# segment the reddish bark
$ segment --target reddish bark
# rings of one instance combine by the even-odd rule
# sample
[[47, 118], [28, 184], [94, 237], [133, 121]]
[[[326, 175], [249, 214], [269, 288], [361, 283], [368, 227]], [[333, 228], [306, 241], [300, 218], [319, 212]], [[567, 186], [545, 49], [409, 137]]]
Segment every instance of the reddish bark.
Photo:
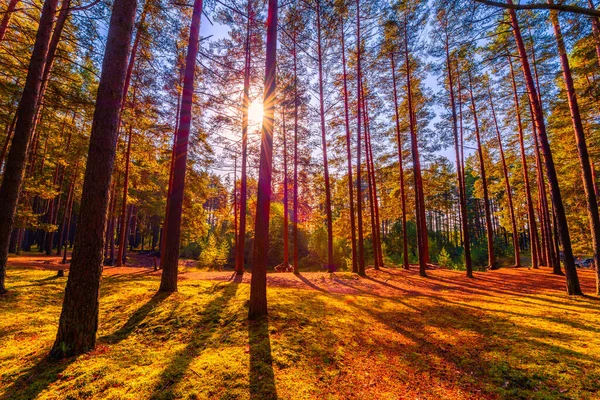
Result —
[[[552, 153], [550, 147], [546, 131], [544, 118], [529, 64], [528, 58], [515, 11], [509, 9], [509, 14], [511, 21], [513, 32], [521, 60], [522, 68], [527, 88], [528, 94], [534, 113], [534, 122], [538, 131], [538, 138], [541, 146], [545, 161], [545, 165], [551, 191], [551, 196], [554, 212], [558, 226], [557, 229], [560, 236], [563, 247], [564, 259], [564, 264], [566, 272], [567, 293], [571, 295], [581, 295], [582, 293], [574, 261], [569, 231], [564, 206], [562, 200]], [[508, 4], [512, 4], [512, 0], [507, 0]]]
[[0, 23], [0, 43], [4, 39], [9, 22], [13, 12], [15, 12], [16, 7], [19, 2], [19, 0], [10, 0], [9, 2], [6, 10], [4, 10], [4, 15], [1, 22]]
[[248, 319], [253, 320], [267, 315], [266, 280], [267, 260], [269, 241], [269, 222], [272, 173], [272, 152], [275, 100], [276, 90], [276, 64], [278, 0], [269, 0], [268, 5], [267, 30], [265, 74], [264, 97], [263, 103], [264, 111], [262, 130], [258, 190], [256, 212], [255, 236], [253, 252], [253, 268], [251, 282]]
[[113, 7], [96, 101], [81, 200], [81, 211], [78, 220], [79, 227], [76, 232], [75, 243], [56, 339], [50, 354], [55, 358], [62, 358], [76, 355], [95, 348], [98, 323], [99, 292], [102, 269], [102, 256], [108, 197], [117, 141], [119, 113], [122, 100], [127, 62], [135, 16], [136, 0], [115, 0]]
[[167, 234], [164, 235], [165, 245], [164, 254], [161, 254], [163, 261], [163, 268], [159, 292], [172, 292], [177, 291], [177, 280], [179, 253], [180, 231], [186, 169], [188, 143], [191, 124], [194, 83], [197, 56], [199, 45], [200, 24], [203, 0], [195, 0], [190, 31], [186, 61], [181, 108], [179, 117], [180, 121], [176, 137], [173, 172], [172, 187], [168, 204], [168, 218], [166, 222]]
[[358, 231], [358, 274], [364, 276], [365, 274], [364, 245], [362, 210], [362, 204], [361, 149], [361, 96], [361, 91], [360, 87], [361, 77], [361, 48], [360, 25], [360, 0], [356, 0], [356, 43], [357, 48], [356, 55], [356, 68], [357, 90], [357, 175], [357, 209]]
[[284, 166], [283, 189], [283, 203], [284, 207], [283, 230], [284, 245], [283, 254], [283, 263], [286, 268], [289, 264], [289, 216], [288, 193], [288, 174], [287, 157], [288, 159], [287, 150], [287, 137], [286, 132], [285, 115], [286, 111], [285, 108], [282, 112], [283, 132], [283, 158]]
[[127, 146], [125, 158], [125, 167], [122, 200], [120, 219], [120, 228], [119, 243], [116, 264], [117, 267], [122, 267], [125, 260], [125, 253], [127, 230], [126, 216], [127, 214], [127, 200], [129, 180], [131, 149], [133, 130], [132, 126], [130, 124], [129, 128]]

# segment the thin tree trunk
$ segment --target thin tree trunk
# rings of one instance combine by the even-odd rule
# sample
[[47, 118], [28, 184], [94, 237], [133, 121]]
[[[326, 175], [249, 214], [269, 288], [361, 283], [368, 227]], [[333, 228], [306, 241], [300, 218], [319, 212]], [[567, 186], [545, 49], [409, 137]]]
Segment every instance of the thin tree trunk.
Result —
[[[594, 36], [595, 42], [597, 60], [600, 67], [600, 19], [597, 17], [589, 17], [591, 18], [592, 26], [592, 31]], [[588, 0], [588, 4], [590, 9], [595, 9], [595, 4], [594, 6], [593, 0]]]
[[168, 211], [168, 219], [166, 223], [166, 229], [168, 233], [165, 237], [165, 251], [163, 257], [163, 268], [159, 292], [177, 292], [177, 280], [180, 237], [180, 230], [183, 200], [189, 136], [191, 124], [194, 81], [199, 43], [200, 25], [203, 0], [195, 0], [190, 31], [186, 61], [182, 100], [182, 104], [179, 117], [180, 121], [176, 137], [175, 153], [173, 171], [173, 178]]
[[496, 115], [490, 86], [488, 85], [488, 92], [494, 125], [495, 127], [500, 153], [507, 196], [508, 205], [511, 221], [514, 254], [515, 266], [520, 267], [521, 265], [520, 254], [518, 242], [518, 235], [516, 219], [512, 195], [512, 191], [509, 178], [508, 169], [504, 153], [502, 141]]
[[[575, 136], [582, 174], [582, 179], [586, 196], [591, 235], [592, 237], [592, 246], [594, 253], [594, 265], [600, 266], [600, 220], [593, 176], [585, 135], [574, 85], [569, 62], [557, 13], [553, 11], [550, 13], [558, 48], [568, 100]], [[600, 268], [596, 268], [596, 294], [600, 296]], [[553, 0], [548, 0], [548, 4], [553, 4]]]
[[356, 228], [356, 220], [354, 202], [353, 178], [351, 148], [351, 138], [349, 116], [349, 106], [347, 82], [346, 60], [344, 22], [343, 15], [340, 13], [341, 39], [343, 75], [344, 108], [346, 139], [346, 150], [348, 174], [347, 176], [348, 180], [349, 205], [351, 234], [352, 256], [352, 271], [357, 274], [358, 271]]
[[12, 133], [13, 133], [15, 127], [17, 114], [15, 113], [13, 116], [11, 123], [7, 126], [6, 132], [6, 136], [3, 147], [2, 146], [2, 151], [0, 154], [0, 173], [2, 172], [2, 168], [7, 154], [12, 137]]
[[267, 258], [269, 243], [269, 222], [272, 174], [272, 151], [275, 101], [276, 89], [276, 64], [278, 0], [269, 0], [268, 5], [265, 78], [263, 108], [264, 112], [262, 128], [261, 146], [256, 214], [255, 235], [253, 254], [253, 268], [251, 282], [248, 319], [253, 320], [267, 315], [266, 277], [267, 267]]
[[294, 193], [293, 206], [293, 230], [294, 252], [293, 256], [294, 262], [294, 273], [298, 275], [299, 271], [298, 230], [298, 88], [297, 69], [296, 34], [296, 26], [294, 20], [293, 45], [293, 56], [294, 90], [294, 185], [293, 189]]
[[392, 78], [393, 86], [394, 106], [396, 127], [396, 137], [398, 149], [398, 158], [400, 181], [401, 210], [402, 214], [403, 251], [403, 268], [409, 270], [408, 245], [407, 223], [406, 216], [406, 196], [404, 180], [403, 155], [403, 148], [400, 127], [399, 107], [397, 91], [396, 72], [394, 55], [393, 51], [390, 56], [391, 60]]
[[125, 259], [125, 252], [127, 229], [126, 217], [127, 215], [127, 200], [129, 180], [129, 175], [131, 151], [131, 147], [133, 130], [131, 125], [129, 126], [128, 139], [125, 160], [125, 171], [123, 189], [121, 210], [120, 217], [120, 227], [119, 243], [116, 263], [116, 267], [122, 267]]
[[509, 55], [508, 59], [510, 67], [512, 88], [519, 138], [521, 158], [526, 194], [528, 221], [531, 257], [531, 264], [533, 268], [538, 268], [539, 264], [538, 259], [538, 249], [539, 245], [534, 207], [531, 192], [529, 177], [529, 172], [527, 164], [527, 158], [524, 143], [524, 134], [520, 111], [520, 107], [513, 65], [511, 57]]
[[459, 196], [460, 206], [459, 211], [461, 219], [461, 224], [463, 240], [463, 244], [465, 255], [465, 264], [467, 277], [473, 278], [472, 264], [468, 226], [468, 216], [466, 198], [466, 193], [464, 185], [464, 175], [459, 152], [458, 119], [456, 109], [453, 80], [452, 66], [449, 49], [448, 34], [446, 30], [445, 43], [446, 64], [448, 80], [451, 112], [452, 118], [455, 150], [457, 174], [457, 182], [459, 190]]
[[362, 212], [362, 190], [361, 167], [361, 97], [361, 49], [360, 26], [360, 0], [356, 0], [356, 43], [357, 48], [356, 55], [356, 69], [357, 91], [357, 176], [357, 210], [358, 232], [358, 274], [364, 277], [365, 273], [364, 246], [364, 242]]
[[54, 16], [57, 6], [58, 0], [46, 0], [43, 5], [37, 34], [31, 57], [24, 89], [16, 112], [17, 120], [11, 146], [8, 155], [3, 178], [0, 189], [0, 294], [6, 292], [5, 283], [8, 248], [22, 182], [28, 147], [34, 125], [40, 94], [43, 70], [47, 59], [53, 24]]
[[[577, 272], [574, 262], [570, 236], [564, 206], [563, 204], [554, 163], [548, 139], [544, 120], [540, 103], [532, 76], [527, 54], [521, 34], [515, 10], [509, 10], [514, 35], [521, 60], [523, 72], [527, 88], [528, 94], [534, 110], [534, 121], [538, 131], [539, 139], [545, 159], [546, 170], [551, 190], [551, 195], [554, 211], [558, 225], [558, 231], [563, 245], [564, 263], [566, 274], [567, 293], [570, 295], [582, 295]], [[507, 0], [508, 4], [512, 4], [512, 0]]]
[[289, 216], [288, 193], [288, 174], [287, 157], [288, 159], [287, 150], [287, 140], [285, 118], [285, 107], [282, 112], [283, 132], [283, 156], [284, 166], [283, 189], [284, 216], [283, 219], [283, 237], [284, 241], [283, 258], [283, 263], [286, 269], [289, 264]]
[[321, 42], [321, 19], [320, 0], [317, 0], [316, 8], [317, 30], [317, 42], [319, 85], [319, 95], [320, 113], [321, 131], [323, 162], [326, 200], [325, 201], [325, 207], [327, 222], [327, 268], [330, 272], [334, 272], [333, 251], [333, 231], [332, 222], [331, 199], [331, 194], [327, 150], [324, 98], [322, 57], [323, 58]]
[[81, 210], [75, 238], [75, 245], [60, 318], [57, 336], [50, 354], [55, 358], [62, 358], [76, 355], [91, 350], [95, 347], [98, 324], [99, 292], [102, 269], [102, 254], [108, 202], [108, 195], [115, 156], [120, 106], [123, 100], [123, 92], [127, 63], [136, 10], [136, 0], [115, 0], [110, 22], [92, 126], [86, 169], [80, 206]]
[[379, 260], [377, 244], [375, 214], [373, 184], [371, 169], [371, 162], [369, 149], [368, 126], [368, 120], [366, 115], [365, 96], [364, 88], [363, 89], [361, 81], [362, 106], [364, 117], [363, 121], [364, 135], [366, 163], [367, 182], [369, 205], [370, 210], [369, 215], [371, 222], [371, 238], [373, 253], [374, 269], [379, 270]]
[[247, 212], [247, 157], [248, 135], [248, 111], [250, 102], [249, 98], [249, 94], [251, 71], [251, 36], [252, 2], [248, 0], [248, 16], [246, 36], [244, 83], [242, 105], [242, 147], [240, 197], [240, 220], [236, 251], [236, 263], [235, 268], [236, 274], [240, 275], [244, 273], [245, 257], [246, 216]]
[[469, 91], [472, 110], [474, 121], [474, 127], [477, 144], [477, 149], [479, 160], [482, 185], [483, 189], [485, 218], [485, 222], [487, 235], [488, 263], [488, 268], [493, 269], [497, 269], [494, 256], [494, 229], [493, 231], [488, 190], [485, 165], [480, 135], [479, 125], [476, 106], [473, 92], [471, 70], [468, 71], [469, 83]]

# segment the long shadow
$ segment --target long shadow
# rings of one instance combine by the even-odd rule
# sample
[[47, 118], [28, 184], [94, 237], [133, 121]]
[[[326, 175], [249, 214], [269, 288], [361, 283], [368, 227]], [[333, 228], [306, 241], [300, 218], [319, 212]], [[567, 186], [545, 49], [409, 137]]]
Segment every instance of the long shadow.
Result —
[[152, 393], [149, 399], [154, 399], [175, 398], [174, 388], [184, 378], [185, 374], [193, 360], [206, 348], [210, 337], [219, 327], [219, 322], [223, 311], [230, 300], [236, 295], [239, 284], [242, 282], [242, 277], [237, 275], [225, 285], [215, 285], [214, 292], [218, 289], [222, 291], [221, 295], [209, 302], [204, 308], [202, 312], [203, 317], [195, 327], [193, 336], [188, 344], [172, 358], [170, 363], [163, 371], [160, 375], [160, 379], [154, 388]]
[[77, 360], [77, 357], [73, 357], [59, 361], [55, 361], [47, 357], [43, 357], [38, 363], [27, 370], [18, 377], [4, 392], [0, 400], [32, 399], [37, 398], [40, 393], [44, 391], [47, 387], [58, 379], [59, 374], [63, 372], [70, 364]]
[[157, 292], [150, 300], [133, 313], [124, 325], [119, 329], [113, 333], [99, 338], [99, 341], [108, 344], [116, 344], [127, 338], [134, 330], [148, 315], [154, 309], [172, 294], [168, 293]]
[[277, 394], [274, 375], [268, 324], [268, 316], [254, 321], [249, 321], [248, 328], [250, 363], [249, 377], [250, 381], [250, 398], [258, 400], [277, 400]]
[[315, 290], [320, 291], [326, 293], [330, 293], [330, 292], [318, 286], [305, 277], [299, 273], [295, 275], [306, 285]]

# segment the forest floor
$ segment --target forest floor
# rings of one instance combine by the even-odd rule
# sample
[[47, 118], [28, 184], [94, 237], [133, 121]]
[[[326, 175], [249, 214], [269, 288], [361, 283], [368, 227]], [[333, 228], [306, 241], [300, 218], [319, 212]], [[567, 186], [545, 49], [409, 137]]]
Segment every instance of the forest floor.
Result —
[[[269, 318], [250, 323], [246, 320], [250, 273], [238, 280], [229, 272], [207, 272], [183, 265], [178, 292], [170, 295], [156, 294], [160, 277], [149, 265], [119, 268], [105, 267], [101, 290], [98, 344], [94, 352], [58, 362], [49, 361], [46, 357], [55, 336], [66, 278], [56, 278], [57, 257], [31, 256], [10, 257], [7, 280], [8, 294], [0, 298], [0, 399], [42, 398], [47, 399], [169, 399], [173, 398], [202, 399], [496, 399], [600, 399], [600, 300], [594, 297], [567, 297], [563, 278], [549, 273], [549, 269], [531, 270], [524, 268], [475, 273], [475, 279], [465, 278], [464, 272], [441, 269], [428, 270], [428, 278], [420, 277], [416, 271], [387, 268], [380, 271], [369, 269], [366, 279], [350, 273], [268, 274]], [[591, 295], [594, 291], [593, 271], [580, 271], [583, 290]]]

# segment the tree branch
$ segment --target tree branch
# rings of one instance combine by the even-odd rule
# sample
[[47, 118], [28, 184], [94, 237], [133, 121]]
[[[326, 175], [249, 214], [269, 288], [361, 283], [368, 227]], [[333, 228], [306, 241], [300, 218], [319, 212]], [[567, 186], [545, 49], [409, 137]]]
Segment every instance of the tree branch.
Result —
[[572, 5], [556, 4], [508, 4], [506, 3], [488, 0], [475, 0], [475, 1], [483, 4], [502, 8], [518, 10], [552, 10], [575, 13], [585, 15], [592, 17], [600, 17], [600, 11], [595, 9], [581, 7]]

